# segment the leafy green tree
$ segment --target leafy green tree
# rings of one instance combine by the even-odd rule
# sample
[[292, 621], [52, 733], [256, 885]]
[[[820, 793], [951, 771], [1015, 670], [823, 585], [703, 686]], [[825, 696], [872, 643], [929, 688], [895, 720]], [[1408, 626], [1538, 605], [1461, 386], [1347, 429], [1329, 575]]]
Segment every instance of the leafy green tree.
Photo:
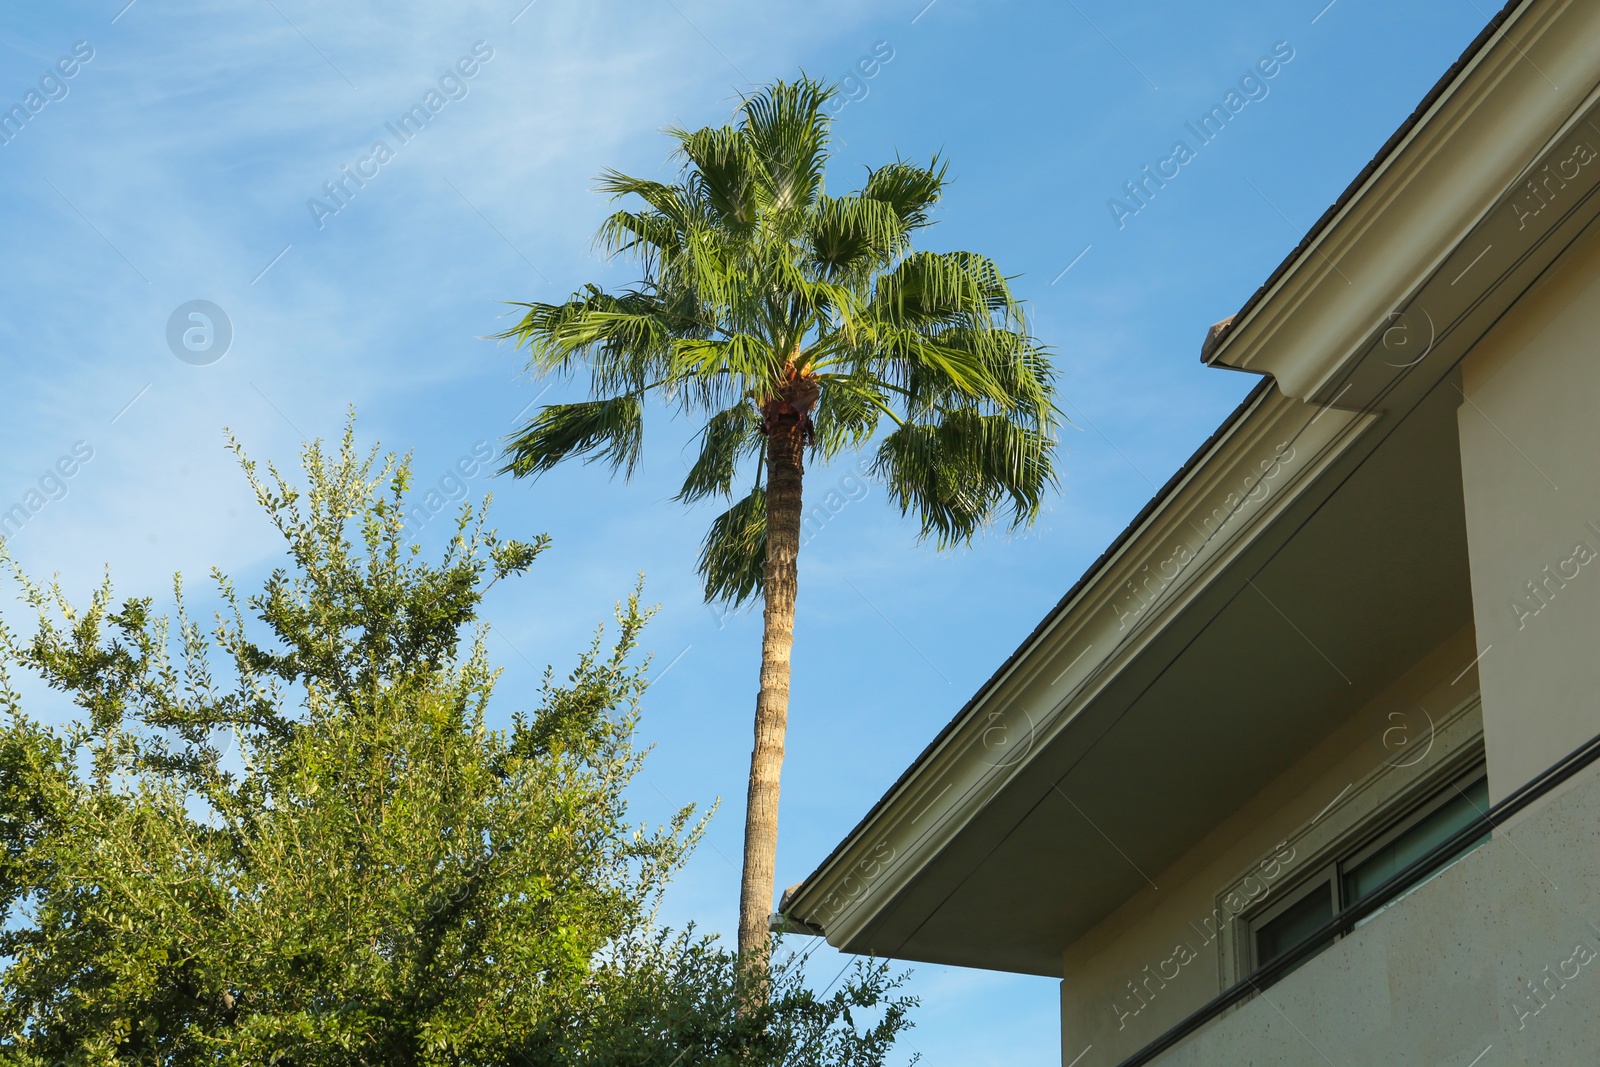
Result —
[[[476, 612], [487, 585], [524, 573], [547, 543], [504, 540], [485, 527], [485, 511], [464, 508], [441, 561], [429, 564], [404, 532], [408, 463], [357, 452], [350, 430], [334, 453], [308, 445], [304, 488], [239, 456], [257, 498], [285, 542], [289, 559], [248, 599], [214, 571], [220, 609], [208, 628], [191, 618], [182, 584], [175, 581], [176, 618], [158, 616], [144, 597], [116, 602], [108, 579], [81, 606], [5, 562], [37, 624], [26, 639], [0, 629], [0, 1063], [29, 1067], [90, 1064], [467, 1065], [880, 1064], [907, 1021], [895, 976], [868, 964], [829, 997], [809, 993], [794, 966], [783, 972], [779, 997], [756, 1016], [734, 1012], [736, 956], [704, 937], [657, 928], [653, 917], [662, 892], [704, 826], [688, 807], [654, 830], [628, 822], [624, 791], [642, 762], [631, 740], [648, 680], [636, 646], [649, 614], [635, 595], [618, 608], [615, 636], [598, 633], [564, 681], [548, 674], [536, 706], [497, 731], [485, 722], [496, 679]], [[76, 707], [64, 728], [24, 715], [18, 672], [31, 673]]]
[[631, 476], [640, 457], [646, 398], [653, 393], [682, 415], [702, 420], [699, 454], [677, 496], [680, 501], [740, 497], [711, 524], [698, 559], [707, 601], [764, 597], [763, 643], [749, 784], [739, 926], [740, 952], [763, 959], [773, 895], [779, 785], [787, 718], [805, 460], [827, 461], [845, 451], [874, 448], [870, 470], [896, 506], [942, 547], [967, 542], [1005, 509], [1013, 526], [1031, 522], [1054, 479], [1053, 373], [1044, 350], [1027, 331], [1021, 307], [993, 261], [978, 254], [913, 250], [946, 186], [946, 167], [898, 161], [868, 172], [861, 190], [835, 197], [823, 188], [830, 145], [829, 88], [804, 78], [772, 85], [743, 101], [736, 126], [669, 131], [683, 166], [678, 182], [667, 184], [607, 171], [600, 187], [615, 198], [636, 197], [643, 206], [612, 213], [597, 235], [608, 254], [636, 257], [644, 276], [634, 287], [613, 294], [591, 285], [560, 304], [532, 303], [507, 337], [528, 348], [532, 372], [567, 374], [586, 367], [593, 399], [545, 406], [508, 442], [508, 471], [534, 477], [568, 457], [587, 456]]

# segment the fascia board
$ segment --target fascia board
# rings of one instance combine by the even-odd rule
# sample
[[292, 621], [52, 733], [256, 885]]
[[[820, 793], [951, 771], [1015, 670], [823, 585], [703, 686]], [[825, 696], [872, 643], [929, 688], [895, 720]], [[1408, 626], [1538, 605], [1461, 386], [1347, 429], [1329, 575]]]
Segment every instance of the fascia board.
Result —
[[1204, 457], [1113, 557], [969, 710], [963, 720], [813, 877], [786, 904], [786, 913], [825, 933], [830, 944], [845, 947], [948, 845], [965, 824], [1090, 704], [1196, 596], [1333, 462], [1377, 416], [1313, 406], [1268, 389], [1252, 410]]

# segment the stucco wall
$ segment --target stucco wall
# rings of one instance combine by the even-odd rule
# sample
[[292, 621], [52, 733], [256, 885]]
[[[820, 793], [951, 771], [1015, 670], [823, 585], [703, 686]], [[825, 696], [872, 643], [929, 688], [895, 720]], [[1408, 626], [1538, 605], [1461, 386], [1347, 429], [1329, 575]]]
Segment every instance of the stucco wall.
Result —
[[1479, 664], [1492, 799], [1501, 799], [1600, 730], [1600, 386], [1600, 235], [1592, 234], [1530, 292], [1467, 357], [1462, 366], [1463, 401], [1458, 416], [1475, 622], [1483, 655]]
[[[1262, 861], [1286, 855], [1274, 846], [1310, 832], [1333, 832], [1360, 822], [1388, 797], [1435, 771], [1454, 749], [1442, 742], [1430, 748], [1425, 707], [1439, 717], [1469, 701], [1477, 686], [1474, 672], [1459, 673], [1475, 652], [1470, 626], [1453, 636], [1291, 767], [1169, 869], [1153, 876], [1158, 888], [1141, 892], [1068, 949], [1063, 958], [1062, 1011], [1063, 1062], [1089, 1067], [1115, 1065], [1219, 993], [1230, 978], [1218, 956], [1232, 935], [1231, 923], [1217, 933], [1218, 894], [1252, 870], [1269, 897], [1272, 885], [1288, 886], [1301, 871], [1308, 849], [1263, 872]], [[1456, 720], [1455, 739], [1475, 738], [1479, 729], [1476, 705], [1468, 705]]]
[[1591, 767], [1571, 787], [1548, 798], [1492, 839], [1255, 998], [1216, 1021], [1158, 1060], [1165, 1067], [1381, 1065], [1385, 1067], [1483, 1067], [1592, 1065], [1600, 1059], [1600, 767]]

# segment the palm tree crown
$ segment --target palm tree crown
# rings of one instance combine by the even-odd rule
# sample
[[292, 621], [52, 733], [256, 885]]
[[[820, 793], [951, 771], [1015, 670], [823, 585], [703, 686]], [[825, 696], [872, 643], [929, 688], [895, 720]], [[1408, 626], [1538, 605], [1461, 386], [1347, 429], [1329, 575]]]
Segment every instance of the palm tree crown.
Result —
[[[735, 602], [764, 593], [767, 620], [757, 727], [758, 755], [765, 726], [781, 762], [804, 457], [825, 461], [849, 449], [873, 448], [871, 475], [940, 547], [967, 542], [1004, 511], [1013, 526], [1030, 523], [1055, 480], [1053, 372], [1043, 347], [1027, 332], [1021, 307], [993, 261], [975, 253], [914, 251], [912, 238], [926, 226], [946, 184], [946, 165], [897, 161], [868, 172], [861, 190], [836, 197], [825, 190], [831, 88], [805, 78], [776, 83], [742, 101], [733, 125], [667, 132], [677, 141], [680, 179], [670, 184], [605, 172], [602, 191], [643, 202], [609, 215], [596, 238], [608, 255], [636, 257], [643, 280], [615, 294], [590, 285], [561, 304], [519, 303], [526, 313], [504, 336], [529, 349], [532, 372], [567, 374], [587, 368], [592, 399], [544, 407], [507, 442], [507, 471], [533, 476], [570, 457], [584, 456], [631, 475], [641, 453], [646, 396], [654, 391], [682, 414], [703, 420], [696, 459], [677, 496], [683, 502], [718, 496], [732, 503], [711, 525], [698, 560], [707, 599]], [[751, 879], [751, 833], [747, 823], [746, 881], [739, 947], [750, 951], [764, 946], [772, 877]], [[771, 815], [770, 844], [775, 850], [777, 769], [769, 766]], [[753, 759], [751, 802], [756, 811], [758, 767]]]

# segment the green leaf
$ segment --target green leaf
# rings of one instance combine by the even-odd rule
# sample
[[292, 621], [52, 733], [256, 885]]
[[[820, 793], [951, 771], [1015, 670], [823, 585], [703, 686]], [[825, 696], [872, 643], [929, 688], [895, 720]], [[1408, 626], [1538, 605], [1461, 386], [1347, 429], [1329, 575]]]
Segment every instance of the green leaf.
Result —
[[870, 375], [830, 375], [824, 379], [818, 402], [813, 414], [814, 426], [814, 450], [825, 457], [832, 457], [848, 448], [858, 447], [870, 438], [889, 404], [890, 394]]
[[697, 568], [704, 581], [705, 597], [708, 602], [722, 601], [734, 607], [761, 592], [764, 587], [766, 548], [766, 491], [758, 487], [714, 520], [702, 544]]
[[935, 157], [926, 168], [902, 160], [871, 171], [861, 195], [888, 204], [909, 232], [930, 224], [930, 210], [941, 199], [949, 165]]
[[872, 270], [885, 266], [908, 245], [910, 230], [893, 205], [864, 194], [840, 198], [820, 197], [809, 221], [807, 237], [815, 264], [827, 278], [866, 279]]
[[689, 503], [710, 496], [730, 497], [741, 461], [759, 454], [764, 440], [759, 432], [760, 415], [748, 401], [717, 413], [708, 422], [699, 435], [701, 446], [700, 453], [690, 470], [676, 499]]
[[1037, 514], [1045, 492], [1057, 484], [1050, 456], [1053, 442], [1043, 433], [1020, 426], [1003, 415], [986, 415], [969, 406], [945, 413], [936, 423], [908, 423], [887, 436], [878, 449], [871, 473], [886, 485], [892, 502], [904, 513], [920, 520], [922, 537], [934, 536], [940, 548], [967, 542], [993, 520], [1002, 501], [1009, 501], [1013, 528], [1031, 522]]
[[626, 478], [631, 475], [638, 461], [642, 439], [642, 405], [638, 397], [630, 394], [608, 399], [546, 406], [520, 431], [512, 436], [506, 449], [511, 461], [502, 469], [521, 477], [543, 473], [570, 456], [589, 455], [590, 460], [603, 460], [615, 471], [621, 468]]

